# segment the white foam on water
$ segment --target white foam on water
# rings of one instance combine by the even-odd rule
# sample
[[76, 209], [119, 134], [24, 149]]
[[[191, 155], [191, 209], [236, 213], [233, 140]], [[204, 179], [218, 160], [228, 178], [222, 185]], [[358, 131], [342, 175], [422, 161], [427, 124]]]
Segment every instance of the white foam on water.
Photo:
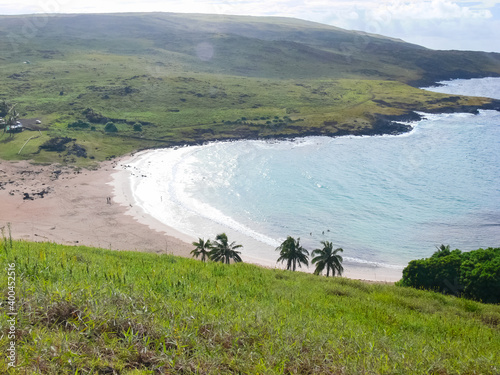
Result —
[[[199, 237], [206, 238], [213, 238], [217, 234], [223, 232], [235, 233], [240, 234], [232, 237], [248, 241], [248, 237], [253, 239], [269, 251], [269, 247], [276, 248], [279, 244], [278, 240], [266, 236], [240, 223], [211, 205], [198, 199], [187, 191], [199, 182], [193, 174], [191, 164], [197, 161], [196, 155], [202, 146], [190, 146], [181, 148], [156, 150], [139, 154], [132, 160], [126, 163], [125, 169], [131, 170], [130, 181], [134, 204], [142, 209], [144, 213], [151, 216], [165, 224], [195, 239]], [[218, 147], [218, 144], [212, 144], [204, 147]]]
[[421, 89], [436, 92], [450, 94], [473, 96], [486, 97], [500, 99], [499, 95], [500, 77], [487, 77], [489, 78], [466, 79], [460, 79], [438, 82], [441, 86], [426, 87]]
[[[324, 137], [307, 137], [295, 140], [270, 141], [266, 140], [251, 141], [217, 142], [202, 146], [193, 146], [149, 151], [138, 154], [128, 164], [131, 172], [130, 181], [134, 204], [141, 207], [145, 213], [193, 238], [214, 238], [217, 233], [226, 232], [231, 240], [243, 244], [243, 257], [271, 267], [277, 258], [276, 248], [289, 233], [288, 217], [274, 218], [271, 224], [282, 231], [281, 235], [271, 235], [262, 230], [266, 223], [254, 222], [252, 209], [244, 209], [245, 219], [229, 213], [225, 204], [214, 205], [212, 201], [202, 199], [222, 187], [235, 196], [218, 197], [219, 200], [246, 199], [245, 191], [231, 191], [231, 181], [242, 177], [246, 171], [240, 166], [246, 162], [255, 163], [259, 178], [271, 187], [280, 181], [275, 181], [280, 175], [266, 169], [269, 160], [260, 156], [266, 153], [282, 153], [285, 158], [293, 152], [306, 159], [312, 153], [326, 148], [335, 150], [355, 147], [359, 152], [363, 147], [385, 147], [373, 142], [374, 138], [382, 138], [384, 142], [400, 142], [409, 137], [425, 137], [421, 134], [428, 125], [441, 124], [443, 120], [464, 122], [475, 117], [471, 114], [435, 114], [421, 113], [425, 119], [411, 124], [413, 128], [408, 134], [361, 137], [348, 136], [336, 138]], [[306, 169], [300, 174], [310, 185], [304, 185], [309, 189], [315, 189], [323, 194], [333, 194], [344, 202], [345, 207], [338, 207], [339, 212], [352, 212], [352, 226], [363, 232], [362, 221], [368, 217], [379, 218], [385, 217], [397, 220], [398, 212], [380, 212], [380, 204], [364, 212], [356, 212], [357, 204], [349, 194], [351, 181], [333, 180], [325, 181]], [[380, 182], [390, 187], [393, 182], [390, 178], [396, 178], [405, 189], [427, 189], [416, 181], [413, 186], [405, 186], [405, 181], [426, 165], [422, 160], [427, 152], [426, 147], [434, 147], [434, 143], [421, 142], [416, 149], [404, 149], [395, 175], [384, 177], [384, 169], [377, 169], [366, 176], [379, 176]], [[377, 260], [376, 251], [365, 248], [362, 243], [353, 238], [344, 241], [345, 250], [364, 249], [361, 253], [343, 257], [348, 262], [371, 268], [378, 267], [401, 271], [403, 263]], [[319, 211], [323, 195], [315, 197], [312, 190], [304, 193], [308, 199], [315, 200]], [[499, 116], [495, 111], [480, 111], [480, 115], [486, 118]], [[403, 189], [395, 192], [402, 201], [410, 198]], [[374, 195], [373, 199], [384, 204], [386, 197]], [[465, 83], [454, 82], [454, 86], [464, 90]], [[306, 213], [297, 212], [304, 221], [309, 220]], [[485, 85], [488, 96], [497, 95]], [[448, 142], [447, 134], [443, 132], [441, 142]], [[418, 205], [427, 203], [416, 202], [412, 210], [418, 209]], [[363, 182], [370, 189], [370, 179]], [[498, 85], [500, 80], [493, 79], [493, 85]], [[369, 257], [365, 259], [358, 254], [365, 254]], [[244, 189], [249, 188], [259, 188], [242, 185]], [[304, 238], [308, 244], [313, 239]], [[305, 224], [302, 230], [309, 232]], [[434, 218], [422, 218], [428, 221]], [[444, 194], [443, 199], [449, 199]]]

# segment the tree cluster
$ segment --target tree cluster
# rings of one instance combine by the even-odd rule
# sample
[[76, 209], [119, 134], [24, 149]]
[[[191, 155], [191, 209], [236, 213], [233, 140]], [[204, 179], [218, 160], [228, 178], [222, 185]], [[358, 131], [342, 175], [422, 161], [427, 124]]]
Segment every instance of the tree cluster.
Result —
[[[333, 277], [337, 274], [341, 276], [344, 270], [342, 265], [343, 259], [338, 253], [343, 252], [342, 248], [333, 249], [333, 243], [326, 241], [322, 241], [323, 248], [313, 250], [311, 254], [313, 258], [312, 263], [316, 265], [314, 273], [319, 276], [326, 268], [328, 278], [331, 270]], [[309, 263], [309, 252], [300, 245], [300, 238], [296, 239], [288, 235], [287, 239], [275, 250], [280, 251], [280, 257], [278, 258], [278, 262], [287, 262], [287, 270], [295, 271], [297, 264], [300, 268], [302, 263], [307, 266]]]
[[193, 242], [193, 245], [197, 247], [191, 251], [192, 255], [197, 258], [201, 256], [201, 260], [204, 262], [207, 260], [229, 264], [231, 260], [234, 262], [243, 262], [240, 256], [241, 252], [235, 250], [242, 247], [242, 245], [235, 244], [235, 242], [229, 243], [227, 235], [223, 233], [216, 235], [215, 241], [206, 240], [199, 238], [198, 242]]
[[55, 138], [51, 138], [38, 147], [40, 148], [47, 151], [58, 152], [64, 152], [67, 148], [67, 143], [77, 140], [72, 138], [66, 137], [53, 137]]
[[442, 245], [430, 258], [410, 261], [408, 265], [403, 271], [403, 278], [397, 285], [437, 291], [446, 294], [451, 294], [488, 303], [500, 303], [500, 248], [480, 249], [468, 252], [462, 252], [458, 249], [451, 251], [449, 246]]
[[[191, 243], [197, 247], [190, 252], [196, 258], [200, 257], [203, 262], [210, 260], [229, 264], [231, 260], [236, 263], [242, 261], [240, 256], [241, 252], [235, 250], [243, 246], [235, 244], [235, 242], [229, 243], [226, 233], [223, 233], [216, 236], [215, 241], [200, 239], [196, 242]], [[323, 248], [312, 250], [311, 256], [313, 256], [312, 263], [316, 265], [315, 274], [319, 275], [326, 269], [326, 276], [328, 277], [331, 271], [332, 276], [338, 275], [341, 276], [344, 270], [342, 264], [343, 258], [337, 253], [344, 252], [342, 248], [333, 249], [332, 243], [327, 241], [322, 241]], [[277, 261], [287, 263], [287, 270], [295, 271], [297, 266], [309, 265], [309, 252], [300, 245], [300, 238], [296, 239], [288, 235], [287, 239], [275, 250], [280, 251], [280, 256]]]

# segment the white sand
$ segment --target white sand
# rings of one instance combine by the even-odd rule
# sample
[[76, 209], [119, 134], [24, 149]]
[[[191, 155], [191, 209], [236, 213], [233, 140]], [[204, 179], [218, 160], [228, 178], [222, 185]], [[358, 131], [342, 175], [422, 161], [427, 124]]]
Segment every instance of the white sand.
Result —
[[[78, 173], [71, 169], [54, 166], [35, 166], [25, 162], [2, 162], [0, 164], [0, 183], [4, 186], [0, 187], [0, 227], [11, 224], [13, 238], [37, 241], [51, 241], [64, 244], [95, 246], [118, 250], [127, 250], [150, 251], [161, 253], [167, 252], [187, 257], [192, 249], [192, 245], [139, 222], [133, 216], [127, 215], [127, 209], [116, 201], [113, 196], [112, 175], [116, 162], [104, 162], [97, 171], [84, 171]], [[44, 190], [50, 190], [43, 198], [36, 196], [34, 200], [23, 200], [23, 193], [32, 194]], [[59, 169], [62, 173], [53, 173]]]

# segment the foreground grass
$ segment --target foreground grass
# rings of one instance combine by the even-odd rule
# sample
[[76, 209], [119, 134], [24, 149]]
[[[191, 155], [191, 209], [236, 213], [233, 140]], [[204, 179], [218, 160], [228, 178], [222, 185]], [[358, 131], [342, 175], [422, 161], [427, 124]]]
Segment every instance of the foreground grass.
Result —
[[[83, 374], [135, 374], [180, 373], [221, 374], [227, 373], [296, 374], [327, 373], [350, 374], [497, 374], [500, 370], [500, 306], [482, 304], [434, 293], [386, 285], [373, 285], [342, 278], [329, 279], [307, 274], [265, 269], [247, 264], [223, 265], [164, 255], [112, 251], [94, 248], [6, 240], [0, 245], [2, 269], [15, 262], [17, 304], [18, 308], [16, 346], [18, 361], [17, 368], [8, 370], [5, 358], [0, 359], [0, 373]], [[0, 284], [3, 293], [0, 346], [4, 354], [8, 344], [7, 271], [2, 271]]]

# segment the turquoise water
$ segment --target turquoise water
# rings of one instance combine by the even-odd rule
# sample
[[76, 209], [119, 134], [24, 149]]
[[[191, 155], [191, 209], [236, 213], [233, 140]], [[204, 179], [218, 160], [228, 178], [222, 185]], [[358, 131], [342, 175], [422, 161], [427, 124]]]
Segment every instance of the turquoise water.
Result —
[[[138, 157], [131, 165], [149, 178], [137, 178], [132, 182], [136, 201], [149, 214], [191, 236], [209, 238], [223, 230], [244, 245], [244, 255], [275, 262], [277, 254], [273, 249], [287, 236], [300, 237], [306, 248], [315, 249], [323, 239], [343, 248], [346, 261], [353, 263], [400, 269], [410, 260], [430, 256], [441, 243], [465, 250], [500, 245], [500, 112], [481, 111], [479, 115], [462, 114], [426, 115], [426, 119], [415, 124], [412, 132], [398, 136], [354, 137], [310, 137], [295, 141], [276, 142], [244, 141], [148, 152]], [[467, 85], [477, 91], [472, 94], [500, 98], [500, 79], [484, 79], [465, 81], [452, 81], [444, 91], [467, 94]]]

